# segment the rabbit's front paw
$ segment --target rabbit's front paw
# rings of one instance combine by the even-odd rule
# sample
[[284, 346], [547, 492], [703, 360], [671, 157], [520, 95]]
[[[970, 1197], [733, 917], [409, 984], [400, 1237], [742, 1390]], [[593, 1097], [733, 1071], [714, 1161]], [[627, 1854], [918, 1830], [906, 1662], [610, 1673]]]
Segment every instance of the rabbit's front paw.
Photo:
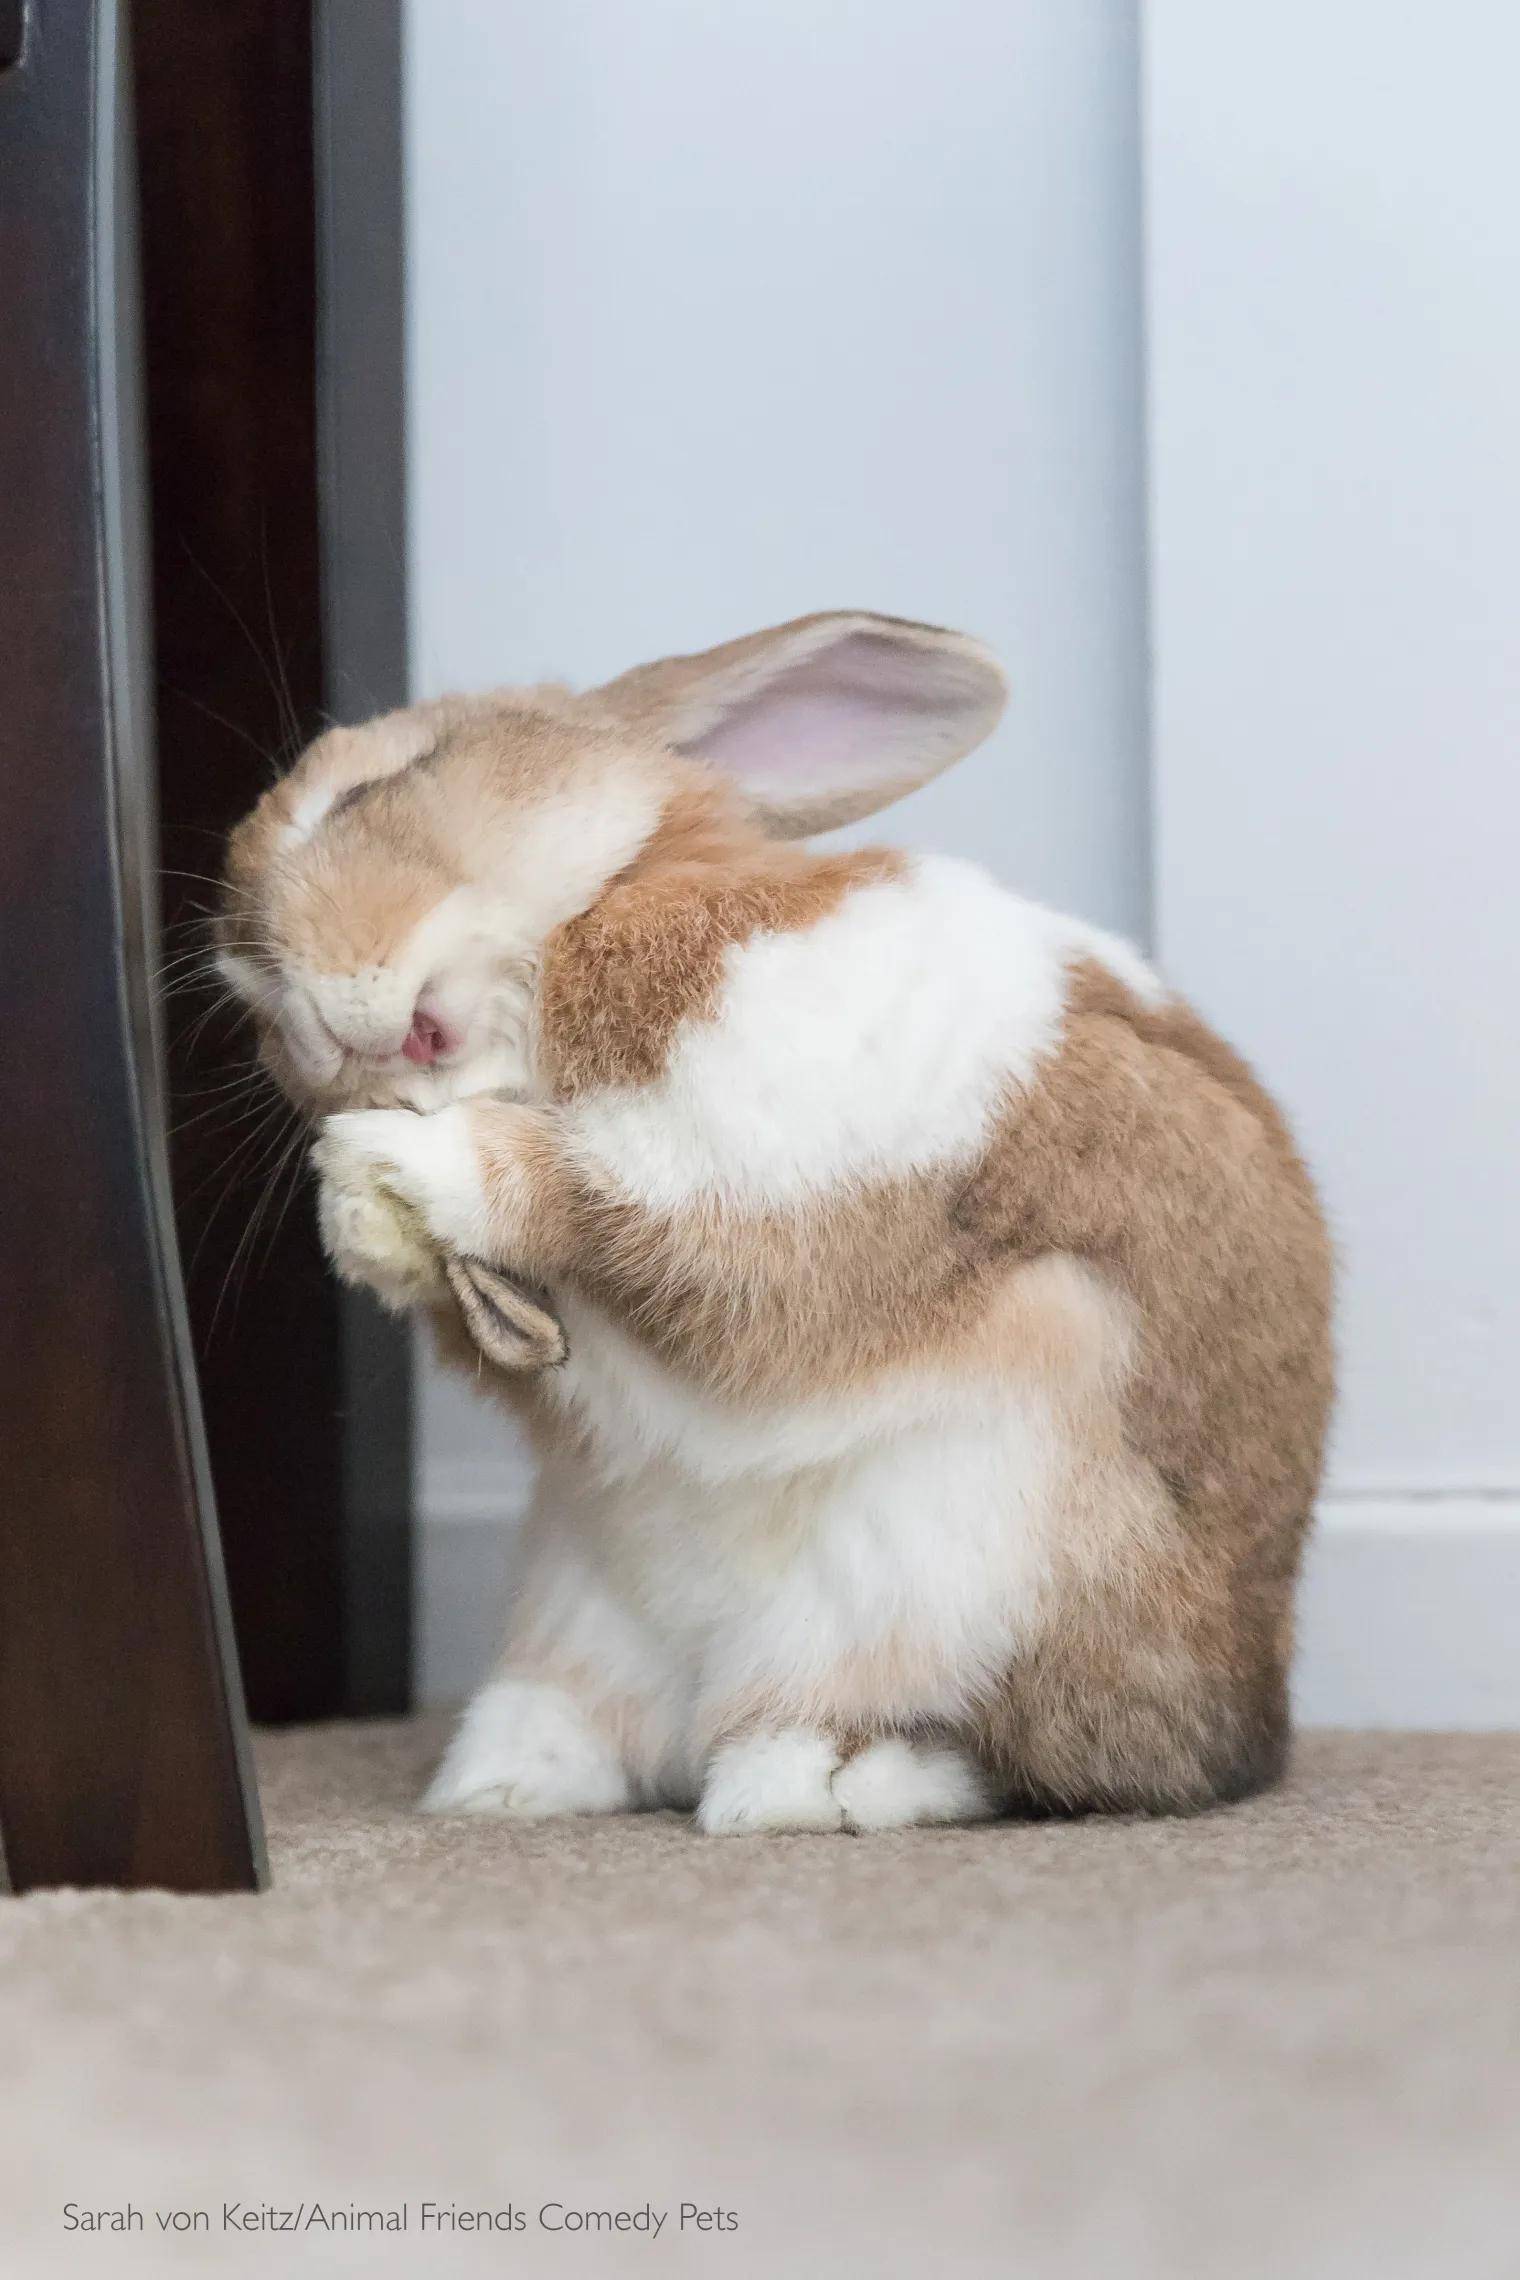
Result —
[[474, 1697], [421, 1805], [429, 1813], [490, 1815], [522, 1820], [612, 1813], [626, 1810], [631, 1802], [631, 1786], [615, 1750], [568, 1693], [557, 1685], [507, 1677], [490, 1682]]
[[322, 1241], [330, 1261], [342, 1279], [370, 1289], [397, 1311], [439, 1299], [447, 1293], [437, 1242], [397, 1159], [406, 1154], [406, 1136], [397, 1128], [430, 1122], [407, 1111], [368, 1111], [328, 1117], [312, 1155], [319, 1177], [318, 1216]]

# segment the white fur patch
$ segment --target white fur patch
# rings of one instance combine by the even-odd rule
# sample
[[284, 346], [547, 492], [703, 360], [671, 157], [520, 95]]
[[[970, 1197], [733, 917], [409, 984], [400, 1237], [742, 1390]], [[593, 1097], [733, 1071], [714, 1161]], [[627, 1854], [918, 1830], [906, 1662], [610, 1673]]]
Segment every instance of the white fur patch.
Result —
[[478, 1153], [472, 1136], [469, 1104], [462, 1101], [428, 1116], [390, 1109], [345, 1112], [326, 1119], [317, 1157], [326, 1186], [341, 1193], [372, 1194], [377, 1189], [394, 1193], [417, 1212], [438, 1242], [469, 1254], [483, 1254], [489, 1248], [489, 1215]]
[[842, 1811], [845, 1826], [860, 1833], [919, 1825], [964, 1823], [990, 1817], [997, 1808], [984, 1777], [965, 1752], [943, 1745], [933, 1745], [901, 1737], [886, 1737], [868, 1745], [839, 1768], [832, 1781], [833, 1794]]
[[842, 1762], [836, 1745], [823, 1734], [803, 1727], [750, 1735], [715, 1752], [698, 1806], [697, 1820], [704, 1833], [722, 1835], [785, 1831], [868, 1833], [924, 1825], [965, 1823], [989, 1817], [995, 1809], [986, 1782], [964, 1752], [899, 1737], [883, 1737]]
[[493, 1814], [528, 1819], [617, 1812], [631, 1803], [630, 1784], [610, 1743], [598, 1734], [571, 1698], [560, 1687], [505, 1678], [486, 1687], [471, 1702], [423, 1802], [424, 1810], [435, 1813]]
[[843, 1827], [843, 1814], [830, 1783], [839, 1761], [836, 1747], [820, 1734], [802, 1728], [759, 1734], [726, 1745], [715, 1753], [697, 1809], [698, 1826], [709, 1835], [749, 1834], [770, 1831], [834, 1831]]
[[1123, 944], [1006, 893], [980, 868], [943, 857], [917, 861], [905, 879], [859, 887], [830, 916], [801, 931], [758, 935], [730, 949], [719, 1015], [686, 1024], [659, 1083], [601, 1094], [577, 1106], [571, 1139], [588, 1173], [649, 1208], [666, 1212], [718, 1197], [743, 1210], [781, 1206], [851, 1181], [892, 1179], [975, 1156], [1010, 1088], [1027, 1085], [1058, 1041], [1073, 956], [1100, 956], [1127, 980], [1147, 970]]
[[[694, 1781], [690, 1738], [722, 1730], [732, 1703], [757, 1699], [807, 1707], [814, 1716], [955, 1724], [967, 1717], [1044, 1619], [1052, 1570], [1051, 1522], [1067, 1477], [1064, 1434], [1041, 1387], [1000, 1378], [902, 1372], [863, 1397], [752, 1411], [708, 1402], [672, 1378], [657, 1409], [651, 1386], [624, 1400], [625, 1379], [602, 1377], [602, 1356], [578, 1343], [587, 1314], [567, 1309], [571, 1358], [547, 1393], [566, 1400], [579, 1431], [566, 1436], [542, 1488], [548, 1523], [537, 1532], [523, 1591], [553, 1612], [533, 1643], [553, 1645], [563, 1625], [575, 1657], [638, 1707], [640, 1732], [658, 1738], [636, 1769], [651, 1793], [682, 1800]], [[563, 1592], [542, 1587], [570, 1558], [595, 1590], [593, 1636], [574, 1623]], [[589, 1374], [595, 1403], [565, 1391], [558, 1381], [576, 1370]], [[623, 1612], [620, 1625], [608, 1625], [607, 1599]]]
[[1166, 1003], [1173, 993], [1129, 941], [1074, 917], [1047, 913], [1064, 938], [1066, 959], [1089, 958], [1103, 966], [1144, 1005], [1154, 1009]]
[[213, 961], [215, 970], [222, 982], [244, 1004], [253, 1009], [265, 1009], [275, 1005], [279, 996], [279, 984], [273, 975], [249, 957], [233, 952], [218, 952]]
[[300, 844], [310, 839], [344, 788], [341, 779], [329, 779], [309, 785], [296, 800], [292, 808], [290, 819], [284, 830], [286, 844]]
[[593, 775], [577, 775], [514, 817], [509, 845], [492, 873], [492, 889], [504, 913], [510, 910], [515, 927], [536, 951], [556, 928], [588, 909], [612, 878], [630, 862], [657, 827], [669, 790], [668, 781], [631, 756]]

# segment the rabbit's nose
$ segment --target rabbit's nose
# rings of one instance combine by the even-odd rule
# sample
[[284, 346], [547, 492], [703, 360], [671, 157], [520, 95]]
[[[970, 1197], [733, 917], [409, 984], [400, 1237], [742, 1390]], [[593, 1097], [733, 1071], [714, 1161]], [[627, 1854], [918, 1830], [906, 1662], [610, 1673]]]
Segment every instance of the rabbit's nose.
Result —
[[401, 1055], [417, 1066], [430, 1066], [456, 1049], [461, 1040], [426, 992], [415, 1000], [403, 980], [384, 967], [372, 966], [347, 974], [322, 974], [308, 977], [308, 994], [313, 1014], [326, 1038], [345, 1055], [364, 1062], [390, 1062]]
[[418, 1065], [430, 1065], [445, 1051], [442, 1026], [430, 1017], [419, 1012], [414, 1015], [412, 1023], [402, 1048], [405, 1058]]
[[420, 1066], [429, 1066], [455, 1049], [459, 1041], [443, 1021], [420, 1003], [414, 1011], [411, 1025], [402, 1048], [405, 1058]]

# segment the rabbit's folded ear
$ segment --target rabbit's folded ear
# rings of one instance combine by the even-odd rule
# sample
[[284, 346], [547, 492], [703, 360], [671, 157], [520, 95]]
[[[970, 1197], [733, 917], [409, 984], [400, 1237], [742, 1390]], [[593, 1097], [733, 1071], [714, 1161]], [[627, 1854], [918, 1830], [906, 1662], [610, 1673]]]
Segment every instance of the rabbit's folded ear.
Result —
[[737, 779], [776, 836], [798, 837], [863, 817], [932, 778], [979, 744], [998, 722], [1007, 696], [1005, 678], [991, 654], [970, 636], [860, 611], [814, 615], [692, 655], [640, 666], [594, 693], [596, 703], [682, 752], [705, 759]]

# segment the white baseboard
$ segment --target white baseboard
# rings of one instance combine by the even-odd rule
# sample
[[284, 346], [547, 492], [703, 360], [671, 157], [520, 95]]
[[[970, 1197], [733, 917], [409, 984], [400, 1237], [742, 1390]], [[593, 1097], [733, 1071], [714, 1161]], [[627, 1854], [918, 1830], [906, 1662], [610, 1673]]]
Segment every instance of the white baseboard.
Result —
[[[1457, 1496], [1422, 1494], [1330, 1498], [1322, 1508], [1302, 1587], [1295, 1685], [1296, 1714], [1304, 1725], [1482, 1730], [1520, 1728], [1520, 1492]], [[419, 1699], [427, 1705], [458, 1701], [486, 1674], [498, 1648], [515, 1513], [510, 1486], [464, 1467], [452, 1480], [433, 1484], [419, 1527], [417, 1653]]]
[[1322, 1507], [1302, 1586], [1295, 1684], [1296, 1711], [1303, 1724], [1474, 1730], [1520, 1728], [1520, 1492], [1467, 1496], [1432, 1494], [1327, 1499]]

